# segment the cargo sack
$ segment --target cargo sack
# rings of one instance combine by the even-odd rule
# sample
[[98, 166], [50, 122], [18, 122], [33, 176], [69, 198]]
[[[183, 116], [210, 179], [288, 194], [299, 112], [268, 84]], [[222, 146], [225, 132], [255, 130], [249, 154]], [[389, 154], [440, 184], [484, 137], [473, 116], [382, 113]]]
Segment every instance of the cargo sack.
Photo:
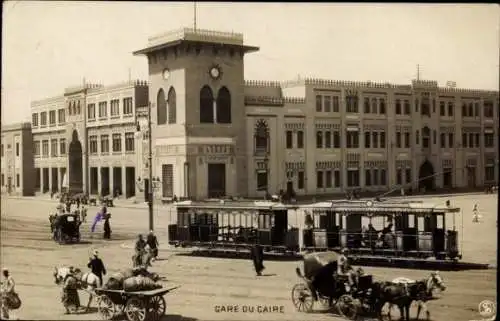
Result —
[[131, 277], [126, 279], [123, 283], [123, 289], [128, 292], [141, 291], [145, 291], [157, 289], [162, 287], [161, 285], [157, 284], [151, 279], [147, 277], [139, 276], [135, 277]]

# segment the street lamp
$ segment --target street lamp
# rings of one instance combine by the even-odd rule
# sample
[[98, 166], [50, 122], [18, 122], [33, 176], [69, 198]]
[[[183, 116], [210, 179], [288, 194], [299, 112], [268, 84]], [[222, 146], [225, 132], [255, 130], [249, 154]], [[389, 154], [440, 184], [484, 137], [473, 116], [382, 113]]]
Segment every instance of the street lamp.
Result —
[[[148, 166], [149, 176], [148, 185], [146, 186], [147, 190], [148, 199], [147, 199], [149, 215], [149, 229], [152, 230], [154, 229], [154, 225], [153, 202], [153, 175], [152, 152], [152, 132], [151, 109], [151, 103], [149, 103], [147, 109], [147, 114], [144, 116], [147, 116], [147, 127], [148, 149]], [[140, 124], [137, 121], [137, 131], [140, 132], [141, 130]], [[137, 112], [137, 116], [143, 116], [145, 115]]]

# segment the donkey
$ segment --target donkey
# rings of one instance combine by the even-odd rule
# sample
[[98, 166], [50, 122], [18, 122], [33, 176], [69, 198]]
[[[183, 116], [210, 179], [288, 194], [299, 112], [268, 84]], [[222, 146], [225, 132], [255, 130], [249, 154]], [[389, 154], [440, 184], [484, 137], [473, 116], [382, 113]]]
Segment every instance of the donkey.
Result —
[[[442, 278], [438, 271], [434, 271], [427, 278], [417, 281], [403, 277], [399, 277], [391, 281], [392, 284], [402, 286], [409, 297], [411, 305], [411, 302], [416, 300], [418, 309], [417, 312], [417, 320], [419, 317], [423, 308], [426, 313], [426, 320], [430, 320], [430, 314], [426, 302], [433, 299], [433, 292], [437, 289], [441, 291], [445, 291], [446, 287]], [[391, 317], [390, 312], [394, 304], [389, 301], [389, 309], [388, 316]], [[410, 319], [408, 310], [406, 318]], [[403, 312], [400, 307], [401, 316]]]
[[95, 289], [102, 287], [99, 277], [91, 272], [84, 273], [79, 269], [73, 269], [73, 267], [54, 267], [54, 272], [53, 274], [56, 284], [59, 285], [63, 283], [67, 276], [71, 274], [75, 276], [79, 282], [79, 288], [85, 291], [89, 294], [89, 299], [87, 304], [86, 309], [89, 310], [92, 299], [96, 296]]

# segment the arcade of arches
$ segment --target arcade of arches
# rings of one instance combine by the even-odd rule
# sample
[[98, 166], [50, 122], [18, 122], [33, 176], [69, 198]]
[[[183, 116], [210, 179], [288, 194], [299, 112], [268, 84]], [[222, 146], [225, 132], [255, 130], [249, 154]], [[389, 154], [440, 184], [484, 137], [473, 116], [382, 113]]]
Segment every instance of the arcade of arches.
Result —
[[232, 122], [231, 109], [231, 95], [229, 91], [226, 87], [221, 87], [217, 94], [217, 98], [215, 99], [211, 88], [207, 84], [201, 88], [200, 93], [200, 100], [199, 104], [200, 112], [200, 123], [208, 124], [209, 123], [213, 124], [217, 123], [222, 124], [229, 124]]

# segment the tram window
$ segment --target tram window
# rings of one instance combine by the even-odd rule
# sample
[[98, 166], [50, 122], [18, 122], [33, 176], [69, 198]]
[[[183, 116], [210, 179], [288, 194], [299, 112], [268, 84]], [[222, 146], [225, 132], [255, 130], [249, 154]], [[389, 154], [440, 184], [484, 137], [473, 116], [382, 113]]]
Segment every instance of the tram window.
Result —
[[266, 214], [260, 214], [259, 217], [258, 228], [261, 229], [269, 229], [270, 227], [270, 215]]
[[443, 229], [444, 227], [444, 217], [443, 215], [440, 215], [436, 216], [437, 221], [436, 224], [436, 228], [439, 229]]
[[418, 216], [417, 219], [418, 227], [418, 231], [420, 231], [420, 232], [424, 230], [425, 226], [424, 217], [422, 216]]

